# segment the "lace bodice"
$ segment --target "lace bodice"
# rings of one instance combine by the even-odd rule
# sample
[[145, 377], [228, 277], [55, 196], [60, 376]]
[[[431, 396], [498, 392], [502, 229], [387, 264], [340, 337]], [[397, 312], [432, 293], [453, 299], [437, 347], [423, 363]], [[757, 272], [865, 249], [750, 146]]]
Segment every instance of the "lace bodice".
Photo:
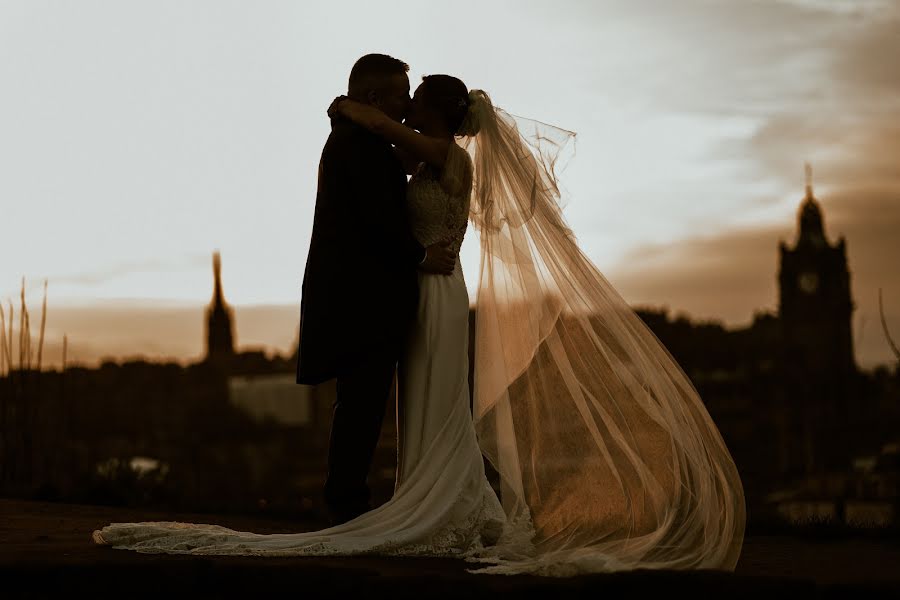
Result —
[[458, 253], [467, 228], [472, 184], [472, 164], [467, 152], [454, 143], [450, 147], [444, 169], [439, 169], [422, 162], [411, 178], [407, 190], [407, 203], [412, 231], [417, 241], [425, 247], [449, 238], [452, 242], [451, 248]]

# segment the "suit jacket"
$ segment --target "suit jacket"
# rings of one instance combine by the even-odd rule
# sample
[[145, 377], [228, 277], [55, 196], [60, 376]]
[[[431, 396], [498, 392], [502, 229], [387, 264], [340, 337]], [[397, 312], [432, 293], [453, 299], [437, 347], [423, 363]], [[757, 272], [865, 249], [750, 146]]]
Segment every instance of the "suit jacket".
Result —
[[418, 280], [416, 268], [426, 251], [412, 236], [406, 209], [406, 172], [388, 142], [346, 119], [336, 118], [320, 159], [314, 222], [302, 287], [299, 346], [296, 383], [315, 384], [350, 372], [367, 353], [401, 345], [412, 322], [418, 301]]

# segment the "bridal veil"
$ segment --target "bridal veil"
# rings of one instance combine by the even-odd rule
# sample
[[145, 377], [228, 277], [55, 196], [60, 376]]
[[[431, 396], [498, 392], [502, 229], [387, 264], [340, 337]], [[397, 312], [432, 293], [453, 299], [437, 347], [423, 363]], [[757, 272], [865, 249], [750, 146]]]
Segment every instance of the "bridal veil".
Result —
[[512, 115], [496, 107], [482, 90], [471, 90], [467, 131], [477, 134], [460, 139], [475, 165], [470, 218], [481, 238], [481, 264], [476, 307], [473, 416], [481, 450], [498, 473], [507, 526], [498, 544], [478, 560], [491, 563], [480, 572], [509, 573], [531, 572], [554, 575], [642, 568], [691, 569], [705, 568], [734, 569], [741, 550], [746, 520], [742, 483], [728, 449], [693, 385], [667, 350], [580, 249], [560, 210], [557, 161], [572, 145], [573, 133]]

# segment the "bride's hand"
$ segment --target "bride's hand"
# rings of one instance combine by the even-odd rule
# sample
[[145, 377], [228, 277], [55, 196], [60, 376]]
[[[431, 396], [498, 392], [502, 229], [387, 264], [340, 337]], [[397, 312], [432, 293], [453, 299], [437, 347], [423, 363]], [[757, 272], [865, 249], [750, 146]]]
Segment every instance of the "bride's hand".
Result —
[[338, 107], [341, 101], [345, 100], [349, 97], [342, 95], [335, 98], [327, 110], [327, 114], [329, 118], [333, 118], [339, 114]]

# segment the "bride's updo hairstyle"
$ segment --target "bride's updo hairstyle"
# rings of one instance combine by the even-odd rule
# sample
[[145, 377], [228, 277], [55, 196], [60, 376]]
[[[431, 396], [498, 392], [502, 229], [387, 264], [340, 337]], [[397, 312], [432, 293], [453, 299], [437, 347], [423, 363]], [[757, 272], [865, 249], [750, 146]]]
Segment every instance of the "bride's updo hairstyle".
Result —
[[474, 136], [480, 128], [474, 113], [470, 108], [473, 104], [467, 86], [459, 79], [449, 75], [437, 74], [423, 76], [423, 88], [424, 102], [440, 114], [449, 130], [459, 136]]

